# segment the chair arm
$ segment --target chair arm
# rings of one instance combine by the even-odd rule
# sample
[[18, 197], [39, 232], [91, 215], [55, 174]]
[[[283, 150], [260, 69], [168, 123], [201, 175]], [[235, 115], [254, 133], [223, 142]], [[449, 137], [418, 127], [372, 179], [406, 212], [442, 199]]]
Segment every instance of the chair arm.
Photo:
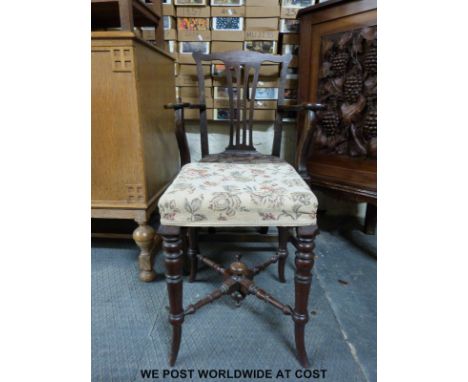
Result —
[[194, 109], [196, 108], [202, 110], [206, 109], [206, 105], [202, 104], [197, 104], [185, 103], [182, 102], [178, 103], [171, 103], [164, 105], [164, 109], [173, 109], [175, 112], [175, 133], [176, 137], [182, 166], [191, 162], [191, 157], [186, 134], [184, 119], [184, 109]]
[[189, 109], [198, 109], [202, 110], [206, 109], [206, 105], [204, 104], [181, 103], [180, 103], [171, 103], [164, 105], [165, 110], [166, 109], [170, 109], [177, 110], [186, 108]]
[[307, 172], [307, 163], [308, 155], [310, 152], [310, 147], [313, 143], [313, 136], [315, 132], [316, 122], [316, 111], [326, 110], [326, 105], [320, 104], [304, 103], [299, 105], [283, 105], [279, 106], [279, 108], [283, 108], [284, 111], [306, 111], [305, 119], [303, 117], [303, 126], [298, 141], [295, 160], [295, 166], [300, 175], [307, 181], [310, 179], [309, 175]]
[[279, 112], [298, 111], [318, 111], [326, 109], [326, 105], [321, 104], [305, 103], [301, 103], [303, 104], [293, 105], [278, 105], [278, 110]]

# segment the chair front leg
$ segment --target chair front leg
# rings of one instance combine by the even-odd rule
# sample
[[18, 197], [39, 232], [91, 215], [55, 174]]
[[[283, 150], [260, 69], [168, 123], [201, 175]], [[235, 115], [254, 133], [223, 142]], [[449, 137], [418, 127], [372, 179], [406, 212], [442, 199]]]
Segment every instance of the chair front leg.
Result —
[[297, 227], [297, 236], [298, 250], [296, 251], [295, 264], [295, 305], [293, 313], [293, 318], [295, 325], [295, 339], [297, 355], [299, 362], [304, 368], [308, 368], [308, 361], [305, 346], [305, 326], [309, 319], [308, 312], [308, 299], [310, 291], [312, 276], [312, 270], [314, 263], [314, 255], [313, 251], [315, 246], [314, 241], [315, 237], [318, 233], [318, 226]]
[[189, 241], [188, 254], [190, 265], [190, 273], [189, 282], [193, 282], [195, 281], [198, 268], [198, 261], [197, 254], [199, 254], [198, 239], [198, 229], [195, 227], [188, 227], [188, 237]]
[[170, 366], [174, 366], [176, 361], [180, 346], [182, 330], [182, 325], [184, 320], [183, 303], [183, 265], [184, 263], [182, 247], [182, 241], [180, 235], [181, 231], [179, 227], [165, 226], [160, 226], [158, 233], [163, 237], [163, 248], [165, 256], [166, 278], [170, 309], [169, 310], [169, 321], [173, 328], [172, 340], [169, 361]]
[[278, 236], [279, 240], [277, 253], [279, 257], [278, 262], [278, 276], [280, 282], [286, 282], [284, 272], [285, 274], [285, 265], [288, 254], [287, 245], [289, 237], [289, 227], [278, 227], [278, 231], [279, 235]]

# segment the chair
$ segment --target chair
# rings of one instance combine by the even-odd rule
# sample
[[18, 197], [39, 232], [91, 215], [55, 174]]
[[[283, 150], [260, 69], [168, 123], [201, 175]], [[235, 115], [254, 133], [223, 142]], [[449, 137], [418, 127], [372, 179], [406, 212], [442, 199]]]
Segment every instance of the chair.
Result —
[[[183, 166], [178, 176], [161, 197], [158, 205], [161, 217], [161, 223], [158, 233], [162, 236], [166, 268], [166, 277], [170, 308], [169, 320], [173, 328], [172, 342], [169, 362], [172, 367], [178, 355], [184, 318], [205, 305], [228, 294], [239, 304], [247, 295], [253, 295], [277, 308], [284, 314], [292, 317], [295, 327], [295, 341], [298, 360], [303, 367], [307, 367], [308, 363], [304, 340], [304, 329], [308, 319], [308, 299], [311, 282], [311, 273], [314, 262], [314, 239], [318, 233], [316, 222], [317, 199], [300, 175], [305, 172], [304, 162], [305, 150], [311, 137], [314, 112], [323, 109], [323, 104], [284, 105], [284, 90], [287, 68], [292, 57], [290, 54], [281, 56], [247, 51], [236, 51], [209, 54], [193, 53], [198, 75], [199, 104], [177, 103], [165, 106], [176, 111], [176, 134]], [[201, 227], [246, 227], [278, 227], [279, 240], [277, 253], [267, 261], [249, 269], [238, 257], [227, 269], [199, 253], [197, 231]], [[202, 62], [223, 62], [225, 69], [229, 101], [229, 144], [223, 153], [209, 155], [204, 78]], [[275, 123], [272, 155], [260, 154], [253, 146], [253, 114], [260, 68], [264, 61], [281, 65], [278, 92], [278, 105]], [[253, 277], [273, 263], [278, 263], [279, 280], [285, 282], [284, 272], [288, 241], [297, 248], [295, 263], [295, 303], [293, 307], [282, 303], [254, 284]], [[184, 252], [182, 243], [188, 235], [187, 253], [190, 261], [190, 282], [195, 280], [198, 260], [213, 269], [223, 277], [222, 286], [184, 310], [182, 305]], [[296, 169], [279, 158], [282, 132], [282, 117], [289, 111], [306, 112], [304, 132], [298, 141], [298, 149], [296, 155]], [[202, 159], [199, 163], [191, 163], [185, 132], [183, 114], [186, 108], [199, 109]], [[290, 233], [294, 227], [296, 235]]]

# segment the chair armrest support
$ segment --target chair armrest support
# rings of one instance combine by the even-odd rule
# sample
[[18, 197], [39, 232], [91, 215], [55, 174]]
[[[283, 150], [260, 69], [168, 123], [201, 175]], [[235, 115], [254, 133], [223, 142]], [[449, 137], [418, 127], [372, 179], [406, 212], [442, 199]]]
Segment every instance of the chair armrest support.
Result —
[[303, 125], [298, 141], [295, 160], [295, 165], [296, 169], [299, 173], [307, 182], [310, 178], [307, 171], [307, 163], [308, 155], [310, 151], [310, 147], [313, 143], [313, 137], [315, 132], [316, 122], [316, 111], [326, 110], [326, 105], [320, 104], [304, 103], [299, 105], [282, 105], [277, 108], [282, 109], [282, 111], [305, 111], [306, 113], [305, 117], [303, 120]]

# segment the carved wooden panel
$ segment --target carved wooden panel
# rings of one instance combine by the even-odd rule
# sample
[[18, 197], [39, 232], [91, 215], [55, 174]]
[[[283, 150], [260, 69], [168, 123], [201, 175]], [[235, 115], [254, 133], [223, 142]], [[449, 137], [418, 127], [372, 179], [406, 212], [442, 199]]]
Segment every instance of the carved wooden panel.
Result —
[[321, 63], [319, 75], [318, 94], [318, 101], [327, 105], [328, 109], [318, 114], [318, 125], [315, 140], [315, 149], [322, 153], [339, 154], [375, 158], [377, 154], [377, 27], [373, 26], [350, 31], [337, 33], [323, 36], [321, 40]]

